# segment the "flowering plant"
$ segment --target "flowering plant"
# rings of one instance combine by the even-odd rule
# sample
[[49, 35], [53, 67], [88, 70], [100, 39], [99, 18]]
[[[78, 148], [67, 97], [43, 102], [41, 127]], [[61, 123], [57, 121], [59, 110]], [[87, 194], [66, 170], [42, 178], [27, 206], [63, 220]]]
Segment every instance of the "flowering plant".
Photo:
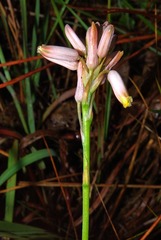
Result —
[[88, 29], [86, 35], [86, 44], [85, 46], [73, 30], [69, 25], [65, 25], [65, 33], [73, 48], [62, 47], [58, 46], [44, 45], [38, 47], [38, 52], [45, 58], [53, 62], [72, 70], [77, 70], [77, 85], [75, 95], [75, 99], [77, 103], [78, 115], [80, 125], [83, 149], [83, 189], [82, 187], [83, 195], [83, 213], [82, 239], [84, 240], [88, 239], [89, 223], [89, 202], [90, 180], [90, 128], [92, 120], [92, 115], [93, 103], [96, 89], [107, 80], [109, 81], [116, 97], [122, 104], [124, 108], [131, 106], [132, 101], [132, 97], [128, 95], [128, 93], [122, 79], [116, 70], [111, 70], [117, 63], [123, 55], [123, 51], [112, 52], [116, 37], [114, 33], [114, 26], [106, 21], [102, 25], [97, 22], [95, 24], [93, 21], [91, 25]]

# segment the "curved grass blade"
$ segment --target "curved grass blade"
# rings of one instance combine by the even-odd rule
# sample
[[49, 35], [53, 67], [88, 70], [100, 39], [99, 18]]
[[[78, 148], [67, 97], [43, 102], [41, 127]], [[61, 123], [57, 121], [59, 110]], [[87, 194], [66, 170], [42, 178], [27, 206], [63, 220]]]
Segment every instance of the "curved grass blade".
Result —
[[49, 151], [46, 149], [40, 149], [42, 150], [35, 151], [27, 155], [20, 159], [17, 163], [10, 167], [1, 174], [0, 179], [0, 186], [4, 183], [11, 177], [21, 169], [31, 164], [43, 159], [44, 158], [49, 157], [49, 152], [53, 156], [57, 155], [56, 154], [51, 148], [50, 151]]
[[[25, 225], [26, 224], [11, 223], [3, 221], [0, 221], [0, 237], [3, 237], [3, 239], [10, 239], [10, 238], [14, 240], [24, 240], [28, 239], [33, 240], [38, 240], [43, 239], [45, 240], [50, 239], [59, 240], [60, 238], [58, 235], [50, 233], [43, 229], [36, 227]], [[61, 238], [62, 240], [65, 238]]]
[[[15, 190], [13, 190], [8, 192], [7, 192], [5, 196], [6, 197], [5, 202], [5, 213], [4, 220], [7, 221], [12, 222], [13, 220], [14, 207], [15, 199]], [[8, 164], [8, 168], [11, 168], [18, 160], [18, 140], [15, 140], [13, 143], [13, 145], [9, 152]], [[12, 188], [14, 188], [16, 185], [17, 174], [15, 174], [9, 179], [8, 180], [6, 186], [7, 189]]]
[[[26, 101], [27, 107], [27, 111], [28, 125], [30, 133], [36, 132], [35, 131], [35, 119], [34, 115], [33, 102], [34, 96], [31, 90], [31, 84], [28, 78], [26, 78], [23, 85], [24, 90], [25, 94]], [[27, 7], [26, 0], [20, 0], [20, 6], [22, 22], [23, 34], [23, 53], [25, 58], [27, 57], [27, 53], [28, 51], [27, 46], [28, 38], [27, 21]], [[26, 74], [29, 70], [28, 65], [26, 62], [24, 65], [24, 70]]]

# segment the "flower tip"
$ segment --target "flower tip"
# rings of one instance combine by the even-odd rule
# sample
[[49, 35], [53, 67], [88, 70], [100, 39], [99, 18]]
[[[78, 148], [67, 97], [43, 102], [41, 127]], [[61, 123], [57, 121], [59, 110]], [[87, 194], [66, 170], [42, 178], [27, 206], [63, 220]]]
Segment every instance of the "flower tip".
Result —
[[124, 108], [126, 108], [132, 106], [133, 98], [131, 96], [123, 97], [125, 96], [121, 97], [121, 100], [120, 100]]
[[37, 47], [37, 53], [42, 54], [45, 50], [45, 49], [49, 47], [50, 46], [48, 46], [44, 44], [42, 44], [42, 45]]
[[37, 48], [37, 53], [41, 53], [41, 48], [43, 47], [39, 46]]

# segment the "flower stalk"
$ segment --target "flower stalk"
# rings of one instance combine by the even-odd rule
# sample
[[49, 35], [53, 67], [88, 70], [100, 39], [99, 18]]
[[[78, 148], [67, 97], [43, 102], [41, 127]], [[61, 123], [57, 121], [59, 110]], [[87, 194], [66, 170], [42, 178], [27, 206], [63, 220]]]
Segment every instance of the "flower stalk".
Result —
[[82, 130], [83, 134], [82, 138], [83, 154], [83, 175], [82, 194], [82, 218], [82, 240], [88, 240], [89, 232], [89, 213], [90, 185], [90, 130], [92, 121], [92, 117], [89, 117], [90, 107], [87, 103], [83, 103], [85, 104], [82, 104], [82, 117], [83, 115], [82, 122]]

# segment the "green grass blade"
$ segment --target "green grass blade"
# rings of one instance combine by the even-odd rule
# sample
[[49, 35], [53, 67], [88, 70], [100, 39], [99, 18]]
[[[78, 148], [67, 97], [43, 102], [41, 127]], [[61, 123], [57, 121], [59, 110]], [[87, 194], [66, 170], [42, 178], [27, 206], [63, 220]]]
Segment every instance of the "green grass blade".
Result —
[[[24, 116], [20, 103], [17, 97], [13, 87], [12, 86], [8, 86], [6, 87], [12, 97], [16, 108], [21, 122], [23, 126], [25, 133], [29, 133], [28, 129]], [[7, 67], [3, 67], [5, 78], [2, 73], [1, 75], [0, 73], [0, 79], [3, 81], [1, 82], [6, 82], [11, 80], [11, 77], [9, 71]], [[1, 44], [0, 47], [0, 61], [1, 63], [5, 63], [6, 62], [2, 49]]]
[[[43, 240], [51, 239], [58, 240], [60, 237], [55, 234], [50, 233], [43, 229], [36, 227], [30, 226], [23, 224], [13, 223], [2, 221], [0, 221], [0, 237], [3, 237], [3, 239], [22, 240], [28, 240], [26, 239], [34, 240], [38, 239], [36, 240], [45, 239]], [[61, 238], [61, 239], [65, 239], [63, 238]]]
[[[154, 32], [155, 32], [155, 24], [150, 20], [144, 17], [143, 15], [139, 14], [138, 15], [138, 16], [145, 25], [145, 26], [149, 26], [147, 27]], [[123, 7], [124, 7], [128, 9], [134, 9], [132, 10], [136, 9], [129, 3], [131, 1], [129, 1], [123, 0], [125, 1], [121, 1], [122, 8]], [[147, 3], [143, 1], [143, 2], [139, 4], [142, 4], [142, 9], [146, 8], [145, 7], [144, 4], [148, 4]], [[157, 31], [158, 35], [161, 35], [161, 30], [160, 32], [157, 28]]]
[[0, 3], [0, 15], [3, 25], [5, 31], [9, 46], [11, 49], [12, 44], [12, 40], [10, 36], [10, 32], [8, 24], [7, 19], [6, 13], [3, 6], [1, 2]]
[[27, 27], [27, 9], [26, 0], [20, 0], [20, 4], [21, 16], [22, 24], [23, 34], [22, 32], [23, 40], [23, 49], [24, 57], [27, 57], [27, 42], [28, 36], [27, 32], [28, 34]]
[[[27, 112], [28, 124], [30, 132], [31, 133], [35, 132], [35, 121], [34, 114], [33, 103], [34, 97], [31, 91], [31, 86], [30, 79], [28, 78], [26, 78], [24, 82], [24, 88], [26, 99], [27, 108]], [[27, 45], [28, 36], [27, 23], [27, 9], [26, 0], [20, 0], [21, 16], [22, 20], [23, 36], [23, 50], [24, 56], [26, 59], [28, 50]], [[28, 69], [28, 65], [26, 62], [24, 65], [25, 72], [26, 74], [29, 70]]]
[[109, 124], [110, 118], [111, 104], [111, 100], [112, 90], [110, 85], [107, 81], [106, 86], [106, 91], [107, 95], [106, 93], [107, 98], [106, 96], [105, 110], [104, 125], [104, 139], [106, 140], [108, 136]]
[[161, 94], [161, 87], [159, 81], [156, 79], [157, 86], [160, 94]]
[[[47, 44], [48, 42], [52, 36], [59, 22], [59, 20], [57, 17], [50, 32], [46, 41]], [[65, 5], [69, 3], [69, 0], [65, 0], [67, 1], [63, 2], [63, 6], [62, 7], [59, 11], [59, 16], [61, 19], [63, 15], [65, 10], [66, 10], [67, 6]], [[63, 31], [64, 33], [64, 30]]]
[[45, 17], [42, 24], [41, 29], [42, 29], [41, 34], [41, 39], [42, 43], [41, 41], [40, 44], [45, 43], [47, 38], [48, 30], [48, 28], [50, 24], [49, 19], [50, 21], [49, 14], [48, 13], [50, 9], [49, 10], [49, 6], [47, 6], [45, 12], [44, 11]]
[[89, 29], [88, 28], [88, 24], [87, 26], [86, 24], [78, 14], [72, 9], [67, 6], [67, 8], [78, 21], [85, 30]]
[[35, 7], [35, 20], [32, 31], [32, 40], [31, 55], [34, 56], [36, 54], [38, 42], [37, 39], [37, 30], [39, 26], [40, 10], [40, 0], [36, 0]]
[[53, 9], [56, 15], [56, 18], [59, 24], [62, 31], [63, 33], [64, 31], [64, 25], [61, 14], [60, 13], [57, 7], [55, 0], [53, 0], [51, 1], [53, 8]]
[[[5, 213], [4, 220], [10, 222], [14, 221], [13, 220], [14, 207], [15, 201], [15, 190], [13, 190], [8, 192], [7, 192], [5, 196]], [[9, 152], [8, 164], [8, 168], [12, 168], [12, 167], [18, 160], [18, 142], [19, 141], [15, 140], [11, 149]], [[9, 179], [8, 180], [6, 185], [6, 189], [13, 188], [17, 185], [16, 184], [17, 174], [16, 173]]]
[[[42, 150], [35, 151], [27, 155], [22, 158], [15, 164], [3, 172], [0, 177], [0, 186], [11, 177], [21, 169], [31, 164], [43, 159], [44, 158], [49, 157], [49, 151], [46, 149], [40, 149]], [[50, 153], [53, 157], [54, 156], [56, 155], [54, 151], [50, 149]]]
[[[37, 32], [38, 27], [39, 29], [40, 11], [40, 0], [36, 0], [35, 5], [35, 20], [34, 25], [32, 31], [32, 40], [31, 55], [33, 56], [37, 54], [37, 46], [39, 45], [38, 41]], [[32, 81], [36, 89], [39, 85], [40, 76], [40, 72], [32, 76]], [[37, 68], [41, 66], [41, 61], [39, 60], [37, 61], [36, 62], [36, 63], [32, 65], [35, 68]]]

